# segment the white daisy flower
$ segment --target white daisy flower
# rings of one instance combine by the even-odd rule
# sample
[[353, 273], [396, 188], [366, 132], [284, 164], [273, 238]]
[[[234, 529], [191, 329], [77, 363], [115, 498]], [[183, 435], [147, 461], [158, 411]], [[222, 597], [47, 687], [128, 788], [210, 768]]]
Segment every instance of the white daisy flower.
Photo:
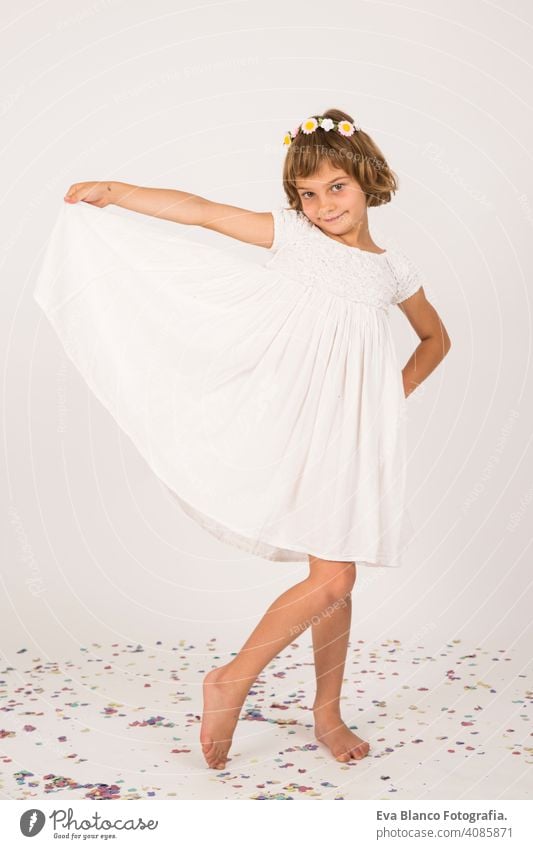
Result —
[[349, 137], [355, 132], [355, 127], [350, 121], [344, 120], [339, 122], [338, 123], [338, 131], [341, 135]]
[[302, 123], [301, 127], [303, 134], [309, 134], [315, 131], [318, 126], [318, 121], [314, 118], [308, 118]]

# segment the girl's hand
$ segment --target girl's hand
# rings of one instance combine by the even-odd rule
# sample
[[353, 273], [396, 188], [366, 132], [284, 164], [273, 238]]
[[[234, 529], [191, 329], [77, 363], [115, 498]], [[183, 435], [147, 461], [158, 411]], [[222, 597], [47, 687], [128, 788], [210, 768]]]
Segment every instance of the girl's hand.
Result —
[[64, 197], [65, 202], [74, 203], [81, 201], [100, 207], [104, 207], [113, 202], [112, 199], [112, 183], [108, 182], [84, 182], [71, 185]]

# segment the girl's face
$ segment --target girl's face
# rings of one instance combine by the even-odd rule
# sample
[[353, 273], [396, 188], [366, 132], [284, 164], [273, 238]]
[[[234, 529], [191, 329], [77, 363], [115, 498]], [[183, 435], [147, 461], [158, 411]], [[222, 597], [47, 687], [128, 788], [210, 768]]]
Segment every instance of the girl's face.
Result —
[[319, 170], [309, 177], [296, 179], [296, 185], [302, 206], [302, 210], [312, 223], [324, 230], [335, 235], [343, 235], [360, 222], [367, 220], [367, 207], [365, 194], [355, 179], [340, 168], [333, 166], [325, 160]]

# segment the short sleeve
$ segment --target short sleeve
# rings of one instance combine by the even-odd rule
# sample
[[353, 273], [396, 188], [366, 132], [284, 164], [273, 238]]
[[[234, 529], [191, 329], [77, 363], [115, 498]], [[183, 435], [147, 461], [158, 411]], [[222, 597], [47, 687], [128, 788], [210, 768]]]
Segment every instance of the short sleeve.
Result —
[[420, 289], [422, 285], [422, 276], [420, 270], [410, 257], [400, 251], [396, 251], [392, 267], [395, 280], [395, 290], [390, 303], [396, 304], [400, 303], [408, 298]]
[[285, 245], [298, 240], [314, 226], [302, 212], [289, 208], [279, 207], [271, 210], [274, 224], [274, 231], [273, 242], [269, 250], [273, 251], [277, 251]]

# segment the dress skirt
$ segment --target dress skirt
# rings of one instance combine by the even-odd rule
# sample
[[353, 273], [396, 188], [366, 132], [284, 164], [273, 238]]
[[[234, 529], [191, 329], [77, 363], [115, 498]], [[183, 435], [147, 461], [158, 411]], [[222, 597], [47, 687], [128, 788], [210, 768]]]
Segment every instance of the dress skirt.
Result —
[[351, 301], [224, 250], [192, 240], [178, 224], [175, 235], [154, 219], [83, 203], [63, 204], [51, 234], [33, 293], [73, 364], [185, 513], [219, 540], [271, 561], [308, 561], [308, 556], [373, 566], [399, 567], [413, 528], [405, 502], [405, 398], [387, 312], [365, 302]]

